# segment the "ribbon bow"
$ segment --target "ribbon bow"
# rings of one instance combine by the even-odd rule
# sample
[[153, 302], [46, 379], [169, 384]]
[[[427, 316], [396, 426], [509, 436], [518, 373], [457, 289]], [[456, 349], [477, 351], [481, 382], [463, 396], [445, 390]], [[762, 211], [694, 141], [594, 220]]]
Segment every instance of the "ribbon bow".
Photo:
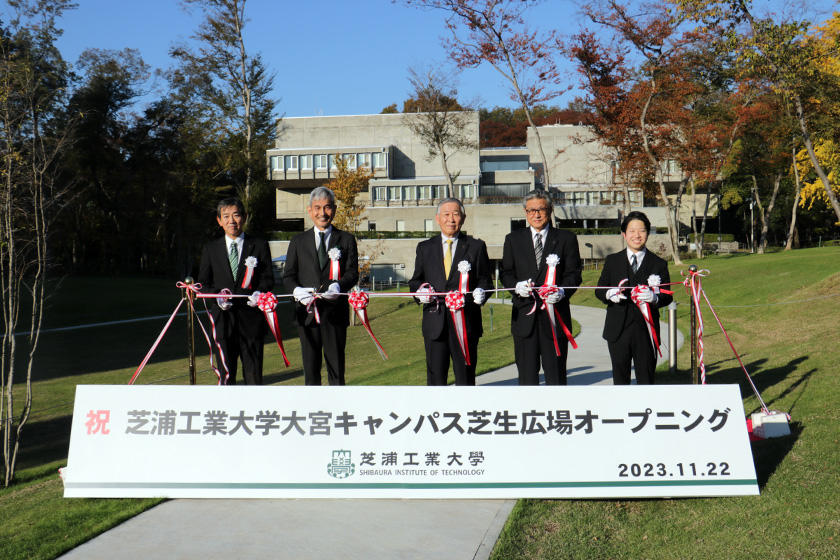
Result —
[[369, 303], [369, 296], [365, 291], [358, 289], [353, 289], [348, 296], [348, 301], [359, 317], [363, 325], [379, 351], [380, 355], [383, 359], [389, 359], [381, 344], [375, 336], [372, 331], [366, 309]]
[[270, 292], [265, 292], [260, 294], [257, 300], [257, 306], [264, 314], [270, 329], [281, 351], [285, 365], [288, 367], [290, 363], [286, 355], [282, 340], [282, 336], [280, 331], [276, 314], [276, 310], [277, 300], [274, 294]]

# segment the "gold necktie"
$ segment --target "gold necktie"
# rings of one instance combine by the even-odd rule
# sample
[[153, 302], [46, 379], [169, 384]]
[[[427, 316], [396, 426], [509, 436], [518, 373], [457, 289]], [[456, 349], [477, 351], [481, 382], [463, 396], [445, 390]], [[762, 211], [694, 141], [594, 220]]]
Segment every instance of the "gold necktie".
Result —
[[444, 267], [445, 277], [448, 279], [450, 273], [452, 261], [452, 254], [451, 250], [452, 244], [452, 240], [447, 238], [446, 242], [447, 246], [444, 256]]

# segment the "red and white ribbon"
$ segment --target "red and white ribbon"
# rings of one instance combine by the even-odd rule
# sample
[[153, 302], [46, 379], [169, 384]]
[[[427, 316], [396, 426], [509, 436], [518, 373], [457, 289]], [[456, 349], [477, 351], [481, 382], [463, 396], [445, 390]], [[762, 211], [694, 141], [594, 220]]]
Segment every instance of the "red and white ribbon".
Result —
[[662, 354], [660, 344], [656, 332], [655, 325], [653, 321], [649, 303], [640, 299], [642, 292], [652, 289], [648, 286], [643, 284], [634, 286], [631, 292], [631, 299], [640, 311], [643, 317], [654, 348], [661, 358]]
[[241, 285], [241, 289], [250, 289], [253, 277], [254, 271], [257, 265], [257, 258], [253, 256], [250, 256], [245, 259], [245, 263], [246, 270]]
[[691, 271], [685, 281], [685, 285], [689, 292], [691, 303], [695, 309], [697, 321], [697, 333], [696, 337], [697, 343], [697, 356], [700, 372], [701, 384], [706, 384], [706, 374], [704, 360], [704, 352], [703, 335], [704, 327], [700, 305], [700, 295], [704, 294], [701, 284], [701, 277], [706, 275], [700, 271]]
[[277, 300], [273, 293], [269, 292], [265, 292], [260, 294], [257, 300], [257, 306], [264, 314], [270, 329], [281, 351], [285, 365], [288, 367], [290, 363], [286, 355], [278, 322], [276, 315], [276, 308]]
[[463, 309], [465, 302], [465, 298], [464, 293], [457, 291], [452, 291], [446, 294], [445, 299], [446, 306], [449, 310], [456, 330], [456, 335], [464, 357], [466, 365], [471, 365], [467, 337], [465, 319]]
[[348, 299], [349, 303], [353, 308], [362, 322], [363, 325], [376, 346], [380, 354], [383, 359], [389, 359], [381, 344], [375, 336], [372, 331], [366, 309], [369, 303], [369, 297], [367, 293], [357, 288], [350, 292]]
[[[551, 328], [555, 352], [558, 357], [562, 355], [559, 345], [557, 333], [557, 325], [559, 324], [569, 342], [574, 349], [579, 348], [570, 330], [552, 303], [548, 303], [546, 299], [549, 295], [558, 292], [560, 288], [555, 285], [556, 279], [556, 267], [559, 262], [559, 257], [555, 254], [549, 254], [546, 258], [546, 263], [548, 267], [543, 285], [537, 291], [537, 295], [542, 301], [542, 305], [539, 309], [545, 309], [547, 313]], [[529, 314], [533, 313], [536, 309], [537, 302], [535, 298], [535, 304], [532, 308]]]
[[334, 247], [328, 251], [328, 256], [330, 260], [330, 272], [329, 279], [333, 281], [338, 282], [341, 277], [339, 260], [341, 255], [340, 248]]

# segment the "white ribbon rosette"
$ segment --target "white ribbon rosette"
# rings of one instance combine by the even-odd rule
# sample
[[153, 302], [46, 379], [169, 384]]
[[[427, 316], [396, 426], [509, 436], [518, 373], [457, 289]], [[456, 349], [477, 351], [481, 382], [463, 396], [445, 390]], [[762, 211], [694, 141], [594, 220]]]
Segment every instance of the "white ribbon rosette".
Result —
[[330, 274], [329, 279], [333, 281], [339, 281], [341, 275], [340, 272], [340, 267], [339, 260], [341, 256], [341, 252], [339, 248], [334, 247], [328, 251], [328, 256], [330, 260]]
[[254, 271], [257, 265], [257, 258], [253, 256], [250, 256], [245, 259], [246, 272], [241, 283], [241, 287], [246, 290], [251, 288], [251, 284], [253, 277]]

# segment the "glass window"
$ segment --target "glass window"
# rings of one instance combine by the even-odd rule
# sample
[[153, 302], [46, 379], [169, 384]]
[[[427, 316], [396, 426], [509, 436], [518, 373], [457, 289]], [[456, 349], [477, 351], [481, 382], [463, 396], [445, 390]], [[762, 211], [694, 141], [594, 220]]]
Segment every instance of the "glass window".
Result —
[[294, 155], [285, 156], [285, 168], [288, 170], [298, 170], [298, 156]]
[[636, 190], [632, 190], [629, 192], [631, 204], [632, 203], [636, 204], [640, 204], [641, 200], [641, 191]]
[[383, 201], [387, 200], [387, 188], [385, 187], [375, 187], [375, 200]]
[[356, 154], [342, 154], [343, 159], [347, 163], [347, 167], [350, 169], [355, 169], [356, 167]]
[[611, 193], [608, 191], [601, 191], [600, 194], [600, 198], [599, 203], [603, 205], [606, 204], [611, 204], [612, 200]]
[[363, 153], [361, 154], [357, 154], [358, 167], [363, 168], [370, 168], [371, 154], [367, 153]]
[[438, 199], [445, 198], [446, 196], [446, 192], [447, 186], [445, 185], [437, 185], [435, 186], [434, 187], [434, 197]]
[[317, 170], [326, 169], [328, 164], [327, 158], [327, 154], [319, 154], [314, 156], [315, 160], [315, 166]]
[[389, 199], [392, 200], [401, 200], [401, 187], [396, 186], [398, 187], [389, 187]]
[[382, 152], [376, 152], [372, 154], [373, 166], [376, 168], [386, 168], [386, 153]]
[[396, 220], [396, 231], [403, 232], [401, 231], [406, 231], [405, 228], [405, 221], [403, 220]]
[[368, 224], [368, 231], [376, 231], [376, 223], [373, 221], [369, 221]]
[[335, 162], [335, 154], [329, 154], [328, 158], [329, 162], [329, 166], [331, 170], [333, 170], [337, 169]]
[[432, 219], [425, 219], [424, 222], [424, 231], [428, 232], [435, 231], [435, 221]]
[[475, 189], [474, 185], [461, 185], [461, 198], [463, 199], [474, 198], [474, 189]]
[[414, 200], [415, 198], [415, 187], [413, 186], [406, 186], [403, 191], [405, 200]]
[[272, 171], [279, 171], [283, 170], [282, 160], [282, 156], [270, 156], [271, 168]]
[[312, 161], [313, 155], [300, 155], [299, 158], [300, 168], [306, 170], [312, 170]]

